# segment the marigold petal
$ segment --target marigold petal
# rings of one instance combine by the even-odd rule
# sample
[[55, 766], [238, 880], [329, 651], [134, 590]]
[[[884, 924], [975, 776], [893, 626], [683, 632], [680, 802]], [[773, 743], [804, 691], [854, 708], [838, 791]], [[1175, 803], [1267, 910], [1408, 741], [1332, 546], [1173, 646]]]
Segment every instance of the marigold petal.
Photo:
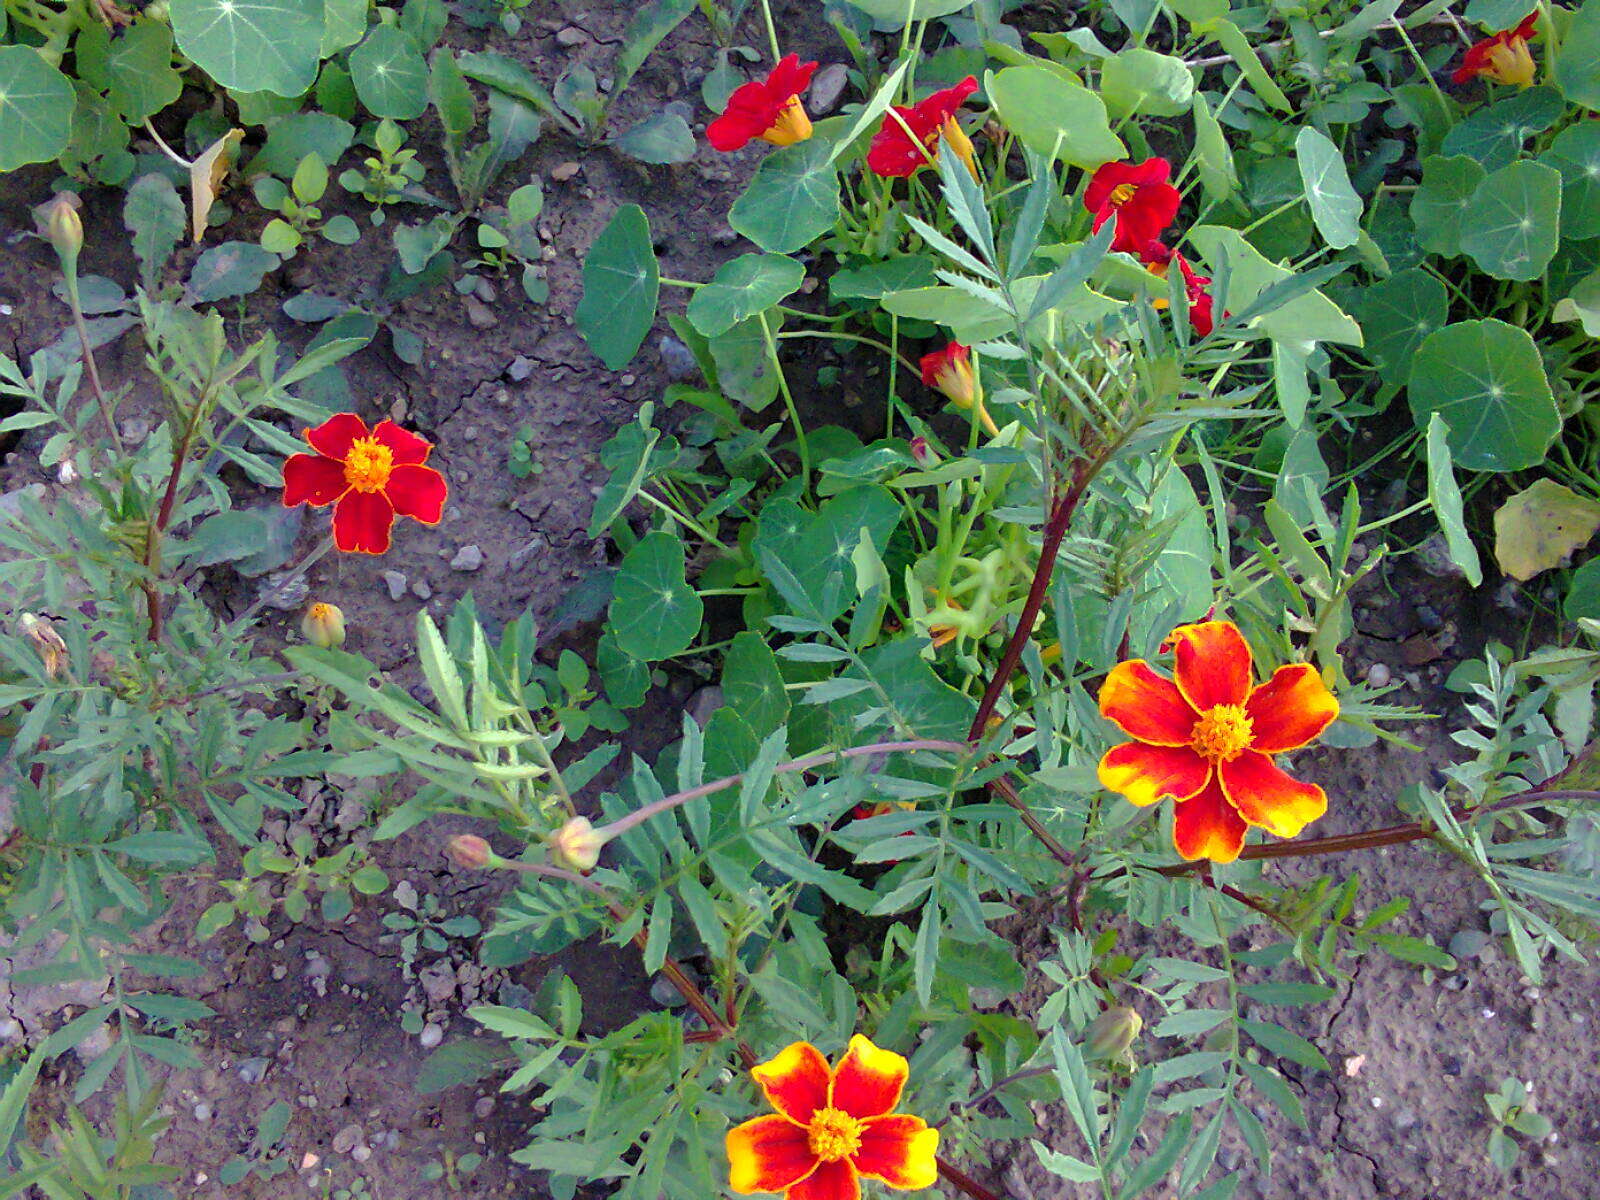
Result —
[[1211, 765], [1187, 746], [1169, 747], [1130, 742], [1115, 746], [1103, 756], [1097, 772], [1100, 783], [1138, 806], [1149, 806], [1168, 796], [1184, 802], [1205, 788], [1211, 777]]
[[808, 1176], [817, 1167], [818, 1159], [810, 1149], [807, 1129], [780, 1115], [762, 1115], [730, 1129], [726, 1135], [725, 1144], [730, 1166], [730, 1189], [739, 1194], [784, 1191]]
[[1221, 863], [1234, 862], [1242, 848], [1248, 826], [1228, 801], [1219, 784], [1214, 779], [1201, 793], [1174, 807], [1173, 839], [1178, 853], [1187, 860], [1206, 858]]
[[372, 436], [391, 451], [393, 466], [425, 463], [433, 447], [431, 443], [414, 432], [405, 429], [387, 418], [372, 429]]
[[1323, 816], [1327, 807], [1326, 794], [1320, 786], [1295, 779], [1283, 771], [1265, 754], [1251, 750], [1228, 762], [1220, 764], [1218, 770], [1222, 789], [1240, 817], [1278, 837], [1289, 838], [1297, 836], [1305, 826]]
[[448, 486], [443, 475], [432, 467], [408, 464], [394, 468], [384, 491], [397, 514], [415, 519], [425, 524], [436, 525], [441, 520], [443, 507], [448, 497]]
[[368, 427], [360, 417], [352, 413], [340, 413], [331, 417], [320, 425], [305, 430], [303, 435], [312, 448], [324, 456], [342, 462], [347, 456], [354, 441], [369, 436]]
[[1174, 630], [1163, 645], [1172, 648], [1175, 654], [1174, 680], [1182, 694], [1197, 711], [1203, 713], [1219, 705], [1243, 705], [1251, 694], [1253, 680], [1251, 651], [1239, 629], [1230, 621], [1217, 620], [1184, 625]]
[[393, 506], [382, 492], [362, 492], [351, 490], [339, 499], [334, 508], [333, 531], [336, 548], [345, 553], [384, 554], [389, 548], [391, 531], [395, 514]]
[[1253, 731], [1252, 748], [1269, 755], [1300, 748], [1316, 739], [1339, 715], [1339, 703], [1325, 685], [1320, 675], [1310, 664], [1298, 663], [1280, 667], [1268, 681], [1256, 687], [1245, 706]]
[[1100, 713], [1134, 739], [1154, 745], [1179, 746], [1189, 744], [1197, 714], [1172, 680], [1154, 671], [1145, 661], [1135, 659], [1118, 663], [1108, 674], [1099, 692]]
[[937, 1180], [936, 1152], [939, 1140], [939, 1131], [928, 1127], [923, 1118], [902, 1114], [891, 1114], [865, 1122], [860, 1147], [851, 1157], [854, 1166], [863, 1175], [881, 1180], [892, 1188], [911, 1190], [931, 1187]]
[[296, 454], [286, 459], [283, 468], [283, 507], [294, 507], [304, 503], [320, 507], [337, 501], [348, 488], [342, 464], [320, 455]]
[[826, 1059], [815, 1047], [806, 1042], [794, 1042], [773, 1058], [751, 1069], [751, 1074], [777, 1112], [802, 1125], [808, 1124], [816, 1110], [827, 1106], [832, 1074]]
[[893, 1051], [881, 1049], [864, 1036], [853, 1035], [846, 1053], [834, 1071], [831, 1105], [858, 1119], [876, 1117], [893, 1112], [909, 1075], [909, 1066], [905, 1057]]
[[860, 1200], [861, 1192], [858, 1174], [847, 1157], [830, 1162], [820, 1162], [813, 1173], [788, 1189], [785, 1200]]

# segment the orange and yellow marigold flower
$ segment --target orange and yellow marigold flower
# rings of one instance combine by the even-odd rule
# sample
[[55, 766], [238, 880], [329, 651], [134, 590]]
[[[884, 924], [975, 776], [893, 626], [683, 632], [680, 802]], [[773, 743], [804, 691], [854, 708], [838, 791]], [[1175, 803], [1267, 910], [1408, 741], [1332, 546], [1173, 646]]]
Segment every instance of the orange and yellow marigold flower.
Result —
[[333, 532], [336, 548], [345, 553], [383, 554], [389, 548], [391, 530], [397, 514], [431, 525], [440, 521], [449, 490], [442, 473], [424, 464], [432, 451], [430, 442], [386, 419], [371, 430], [357, 414], [342, 413], [303, 433], [314, 454], [292, 454], [283, 465], [284, 507], [333, 505]]
[[837, 1066], [832, 1068], [820, 1052], [807, 1042], [794, 1042], [774, 1058], [753, 1068], [752, 1075], [777, 1113], [749, 1120], [729, 1131], [726, 1140], [732, 1190], [740, 1195], [782, 1192], [788, 1200], [859, 1200], [861, 1176], [877, 1179], [896, 1189], [930, 1188], [937, 1178], [936, 1152], [939, 1134], [920, 1118], [894, 1112], [909, 1074], [905, 1057], [877, 1047], [865, 1036], [855, 1035]]
[[1527, 87], [1534, 82], [1536, 67], [1528, 42], [1535, 36], [1535, 25], [1538, 14], [1536, 10], [1523, 19], [1515, 28], [1498, 32], [1472, 45], [1465, 53], [1461, 64], [1452, 75], [1453, 83], [1462, 84], [1482, 76], [1503, 84]]
[[1339, 714], [1338, 703], [1309, 663], [1281, 666], [1266, 683], [1254, 684], [1251, 650], [1236, 626], [1229, 621], [1208, 621], [1179, 627], [1162, 645], [1174, 651], [1173, 679], [1160, 674], [1142, 660], [1124, 661], [1112, 669], [1099, 693], [1100, 711], [1133, 740], [1110, 748], [1097, 769], [1101, 784], [1139, 806], [1149, 806], [1170, 795], [1175, 801], [1174, 841], [1180, 856], [1229, 863], [1238, 857], [1249, 825], [1259, 827], [1278, 837], [1293, 837], [1326, 811], [1326, 795], [1321, 787], [1294, 779], [1274, 764], [1273, 755], [1303, 747], [1318, 737]]
[[809, 139], [812, 134], [812, 124], [800, 98], [809, 85], [819, 64], [814, 62], [801, 63], [797, 55], [789, 54], [779, 61], [765, 79], [751, 81], [737, 88], [730, 96], [724, 113], [707, 127], [707, 139], [717, 151], [728, 152], [740, 149], [752, 140], [759, 139], [781, 147]]

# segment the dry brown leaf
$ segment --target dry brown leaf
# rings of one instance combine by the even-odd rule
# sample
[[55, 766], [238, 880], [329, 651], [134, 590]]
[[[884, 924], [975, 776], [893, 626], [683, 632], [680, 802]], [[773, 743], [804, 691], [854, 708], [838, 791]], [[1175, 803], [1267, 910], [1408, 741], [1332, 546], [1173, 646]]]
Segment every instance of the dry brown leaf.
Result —
[[1496, 559], [1505, 573], [1519, 580], [1526, 580], [1543, 571], [1563, 564], [1573, 552], [1588, 542], [1600, 526], [1600, 502], [1581, 496], [1553, 480], [1541, 479], [1525, 490], [1510, 497], [1494, 515]]
[[192, 241], [199, 244], [207, 227], [207, 218], [222, 183], [232, 163], [235, 148], [243, 136], [243, 130], [233, 129], [217, 140], [190, 164], [191, 214]]

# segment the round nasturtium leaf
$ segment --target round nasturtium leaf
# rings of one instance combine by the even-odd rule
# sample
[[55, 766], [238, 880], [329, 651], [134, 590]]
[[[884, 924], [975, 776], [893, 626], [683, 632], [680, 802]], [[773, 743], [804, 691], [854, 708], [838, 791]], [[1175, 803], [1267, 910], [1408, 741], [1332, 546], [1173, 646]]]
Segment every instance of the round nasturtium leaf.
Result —
[[1419, 268], [1410, 268], [1361, 290], [1358, 314], [1363, 331], [1366, 352], [1383, 373], [1386, 383], [1401, 385], [1409, 379], [1416, 350], [1427, 337], [1444, 326], [1448, 316], [1448, 296], [1444, 284], [1432, 274]]
[[1110, 129], [1105, 104], [1096, 93], [1045, 68], [1033, 66], [1013, 66], [988, 75], [985, 88], [1003, 124], [1029, 149], [1087, 169], [1127, 156], [1125, 147]]
[[283, 96], [300, 96], [316, 81], [324, 26], [324, 0], [171, 0], [169, 10], [174, 36], [180, 51], [221, 85], [232, 91], [264, 91]]
[[1195, 90], [1193, 73], [1184, 60], [1139, 47], [1122, 50], [1103, 61], [1101, 67], [1100, 94], [1110, 112], [1120, 117], [1136, 113], [1147, 116], [1173, 116], [1188, 113]]
[[595, 354], [613, 371], [622, 368], [636, 353], [654, 322], [659, 294], [659, 269], [645, 212], [636, 204], [623, 205], [592, 243], [583, 265], [583, 293], [574, 315], [577, 328]]
[[1416, 228], [1417, 240], [1426, 251], [1452, 258], [1461, 253], [1462, 222], [1464, 212], [1476, 189], [1487, 173], [1479, 163], [1465, 156], [1430, 156], [1424, 160], [1422, 178], [1408, 212]]
[[165, 108], [179, 97], [183, 81], [173, 66], [173, 44], [170, 28], [158, 22], [146, 21], [133, 25], [111, 43], [108, 59], [108, 97], [129, 125], [137, 125]]
[[722, 265], [709, 283], [697, 290], [686, 311], [689, 320], [701, 334], [709, 338], [721, 335], [740, 322], [765, 311], [797, 290], [804, 280], [805, 270], [799, 262], [786, 256], [746, 253]]
[[1491, 172], [1515, 161], [1529, 137], [1552, 127], [1567, 111], [1560, 95], [1553, 87], [1536, 86], [1479, 108], [1450, 128], [1441, 143], [1441, 154], [1470, 156]]
[[703, 602], [692, 586], [686, 582], [684, 545], [669, 533], [658, 531], [645, 536], [624, 558], [613, 583], [613, 594], [608, 621], [619, 651], [643, 661], [656, 661], [680, 653], [691, 645], [699, 631], [703, 615]]
[[1600, 236], [1600, 127], [1590, 122], [1583, 122], [1570, 126], [1557, 135], [1539, 161], [1557, 170], [1562, 178], [1560, 225], [1561, 236], [1566, 239], [1585, 239]]
[[832, 160], [833, 147], [826, 139], [815, 137], [766, 154], [743, 194], [734, 202], [729, 214], [729, 226], [768, 252], [785, 254], [797, 251], [834, 226], [840, 211], [840, 181]]
[[29, 163], [53, 160], [67, 147], [71, 136], [75, 97], [71, 84], [64, 75], [29, 46], [0, 46], [0, 172], [10, 171]]
[[405, 120], [420, 116], [427, 107], [427, 65], [412, 36], [393, 26], [377, 24], [350, 55], [348, 64], [358, 98], [374, 116]]
[[1408, 398], [1417, 426], [1426, 429], [1432, 414], [1438, 413], [1450, 429], [1447, 440], [1455, 462], [1466, 469], [1500, 472], [1522, 470], [1539, 464], [1560, 430], [1561, 421], [1536, 343], [1524, 329], [1490, 318], [1453, 323], [1427, 337], [1413, 357]]
[[1562, 186], [1562, 177], [1554, 168], [1533, 161], [1519, 161], [1492, 173], [1478, 185], [1462, 213], [1461, 249], [1494, 278], [1525, 282], [1541, 277], [1558, 247]]

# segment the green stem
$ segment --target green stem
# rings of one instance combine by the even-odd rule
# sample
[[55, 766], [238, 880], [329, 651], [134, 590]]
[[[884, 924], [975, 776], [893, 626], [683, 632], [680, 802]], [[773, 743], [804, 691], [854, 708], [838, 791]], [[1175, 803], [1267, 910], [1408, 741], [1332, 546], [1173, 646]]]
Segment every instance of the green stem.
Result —
[[230, 638], [237, 637], [265, 604], [307, 573], [312, 566], [334, 548], [332, 535], [326, 538], [289, 573], [275, 585], [262, 591], [255, 601], [236, 619], [229, 626], [224, 636]]
[[761, 0], [761, 6], [774, 64], [782, 58], [782, 53], [770, 5], [770, 0]]
[[797, 447], [800, 459], [802, 490], [809, 491], [811, 467], [810, 453], [806, 433], [779, 357], [774, 336], [766, 313], [762, 312], [759, 317], [769, 359], [776, 374], [780, 390], [796, 434]]

